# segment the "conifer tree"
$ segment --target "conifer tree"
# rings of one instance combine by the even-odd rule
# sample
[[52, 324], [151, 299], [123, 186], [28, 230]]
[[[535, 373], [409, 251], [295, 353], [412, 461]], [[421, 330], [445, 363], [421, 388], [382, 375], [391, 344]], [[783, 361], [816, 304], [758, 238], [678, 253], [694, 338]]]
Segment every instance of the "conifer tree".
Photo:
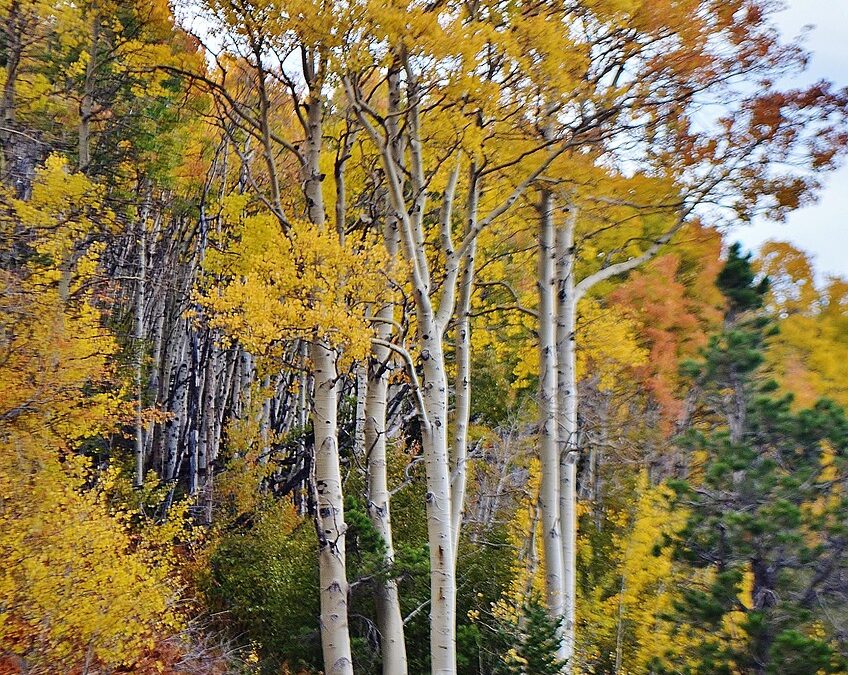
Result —
[[561, 642], [559, 620], [552, 619], [541, 599], [534, 594], [527, 601], [522, 610], [518, 625], [507, 623], [500, 632], [500, 636], [509, 646], [501, 661], [493, 671], [499, 675], [555, 675], [561, 673], [564, 663], [558, 656]]
[[690, 566], [690, 580], [678, 605], [678, 619], [687, 623], [681, 633], [702, 633], [701, 648], [684, 672], [813, 673], [842, 672], [848, 655], [838, 640], [831, 607], [841, 596], [839, 578], [846, 570], [848, 500], [845, 495], [848, 420], [843, 409], [826, 400], [798, 413], [791, 411], [791, 395], [781, 394], [765, 372], [763, 353], [773, 332], [770, 319], [762, 309], [768, 282], [755, 276], [749, 258], [735, 244], [716, 282], [728, 300], [724, 330], [711, 339], [700, 363], [689, 365], [701, 394], [694, 428], [685, 433], [684, 444], [692, 451], [689, 478], [676, 484], [681, 506], [692, 510], [679, 544], [679, 558]]

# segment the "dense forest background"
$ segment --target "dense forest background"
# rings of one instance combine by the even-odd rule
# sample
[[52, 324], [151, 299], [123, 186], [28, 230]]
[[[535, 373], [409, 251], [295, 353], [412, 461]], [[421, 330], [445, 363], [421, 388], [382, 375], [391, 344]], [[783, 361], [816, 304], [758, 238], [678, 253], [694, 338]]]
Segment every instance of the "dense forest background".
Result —
[[848, 279], [817, 275], [809, 256], [785, 242], [771, 241], [754, 256], [733, 243], [733, 230], [754, 218], [780, 219], [815, 199], [822, 176], [837, 165], [848, 145], [848, 93], [825, 82], [800, 90], [779, 85], [808, 61], [802, 46], [784, 42], [770, 21], [777, 6], [766, 0], [395, 1], [207, 0], [173, 6], [162, 0], [0, 0], [0, 561], [0, 672], [9, 673], [700, 673], [848, 674]]

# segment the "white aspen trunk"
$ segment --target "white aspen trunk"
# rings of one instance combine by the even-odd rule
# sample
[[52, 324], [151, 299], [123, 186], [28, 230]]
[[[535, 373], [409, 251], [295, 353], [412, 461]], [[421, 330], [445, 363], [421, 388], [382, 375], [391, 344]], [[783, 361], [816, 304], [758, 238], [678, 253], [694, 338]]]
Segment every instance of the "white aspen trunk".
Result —
[[557, 385], [560, 425], [559, 451], [560, 461], [560, 502], [559, 507], [562, 532], [563, 588], [563, 634], [569, 673], [573, 668], [572, 660], [575, 644], [576, 572], [577, 527], [577, 406], [578, 400], [576, 374], [576, 300], [574, 284], [574, 230], [576, 219], [576, 210], [572, 206], [557, 233], [557, 330], [556, 341], [558, 366]]
[[239, 399], [238, 416], [241, 417], [247, 414], [251, 406], [251, 397], [252, 399], [251, 387], [254, 377], [253, 357], [249, 352], [242, 350], [239, 366]]
[[269, 461], [270, 455], [270, 433], [271, 413], [272, 399], [273, 393], [271, 389], [271, 379], [269, 375], [264, 375], [262, 382], [262, 406], [259, 415], [260, 438], [262, 446], [259, 461], [260, 464], [265, 465]]
[[560, 512], [563, 534], [562, 541], [564, 574], [563, 579], [564, 619], [563, 629], [568, 659], [573, 655], [575, 644], [577, 519], [577, 450], [576, 443], [577, 425], [576, 414], [578, 401], [576, 387], [575, 349], [573, 335], [575, 319], [575, 310], [573, 303], [567, 302], [563, 308], [564, 320], [560, 323], [567, 336], [567, 358], [561, 367], [559, 390], [562, 409], [561, 420], [563, 440], [560, 458], [561, 463]]
[[569, 673], [573, 668], [575, 615], [577, 588], [577, 372], [575, 332], [577, 311], [574, 283], [574, 229], [577, 213], [572, 206], [557, 233], [557, 273], [558, 281], [557, 304], [557, 387], [559, 408], [560, 486], [560, 520], [562, 526], [563, 598], [563, 636]]
[[[387, 471], [386, 415], [389, 373], [391, 353], [388, 347], [376, 343], [373, 347], [368, 377], [365, 417], [364, 440], [367, 463], [368, 514], [372, 524], [382, 538], [386, 547], [384, 562], [388, 568], [394, 563], [394, 553], [391, 522], [390, 493], [388, 488]], [[403, 621], [400, 607], [397, 583], [392, 577], [375, 583], [374, 593], [377, 623], [381, 636], [382, 672], [386, 675], [404, 675], [408, 672]], [[377, 313], [376, 318], [384, 320], [376, 324], [375, 331], [379, 339], [386, 341], [391, 339], [392, 327], [393, 305], [387, 304]]]
[[447, 430], [447, 383], [441, 331], [425, 316], [419, 316], [419, 339], [422, 346], [423, 376], [422, 382], [424, 403], [429, 423], [422, 431], [422, 441], [427, 480], [426, 503], [430, 562], [431, 600], [431, 668], [434, 675], [456, 674], [456, 652], [455, 635], [456, 613], [456, 583], [454, 565], [450, 479]]
[[[314, 383], [314, 403], [313, 422], [315, 455], [314, 474], [316, 497], [316, 524], [318, 528], [322, 650], [326, 675], [353, 674], [347, 607], [348, 584], [346, 573], [344, 512], [337, 424], [338, 375], [336, 371], [335, 351], [317, 341], [310, 346]], [[323, 178], [320, 168], [323, 117], [321, 56], [302, 46], [302, 62], [309, 91], [306, 103], [305, 144], [304, 160], [301, 167], [308, 220], [319, 230], [325, 226], [325, 212], [321, 185]]]
[[468, 428], [470, 412], [470, 376], [471, 328], [469, 314], [473, 272], [473, 257], [476, 247], [472, 244], [469, 251], [460, 290], [460, 300], [455, 342], [456, 367], [455, 386], [455, 411], [453, 473], [451, 490], [452, 506], [451, 510], [452, 520], [453, 564], [456, 566], [464, 508], [467, 473], [467, 454]]
[[[448, 404], [445, 361], [443, 345], [445, 328], [454, 314], [457, 277], [461, 262], [480, 230], [509, 209], [526, 189], [562, 150], [554, 152], [513, 190], [510, 195], [469, 231], [458, 248], [453, 246], [451, 212], [459, 167], [459, 158], [443, 195], [441, 227], [442, 250], [447, 260], [446, 273], [439, 290], [440, 301], [436, 311], [432, 294], [432, 282], [425, 244], [425, 222], [428, 182], [424, 168], [419, 120], [419, 85], [412, 66], [402, 50], [387, 76], [390, 113], [399, 110], [400, 92], [397, 68], [404, 68], [407, 97], [403, 138], [386, 122], [382, 135], [366, 116], [375, 117], [358, 94], [355, 85], [348, 79], [342, 79], [346, 92], [363, 127], [379, 148], [393, 208], [398, 215], [404, 254], [409, 264], [410, 283], [415, 301], [417, 328], [417, 344], [423, 366], [421, 390], [415, 387], [422, 424], [422, 446], [427, 476], [427, 515], [431, 570], [431, 670], [439, 674], [456, 672], [456, 582], [454, 564], [453, 510], [446, 424]], [[408, 148], [408, 166], [401, 155], [400, 147]], [[407, 205], [407, 177], [412, 201]]]
[[138, 238], [139, 266], [135, 314], [134, 340], [135, 352], [136, 419], [135, 438], [135, 472], [134, 483], [136, 487], [142, 486], [144, 479], [145, 449], [145, 431], [143, 421], [144, 398], [143, 393], [144, 335], [144, 321], [147, 263], [147, 245], [146, 228], [147, 210], [145, 206], [138, 221]]
[[[556, 236], [553, 215], [553, 198], [549, 192], [543, 190], [540, 202], [540, 225], [538, 271], [539, 313], [539, 450], [541, 466], [541, 481], [539, 501], [543, 532], [543, 544], [545, 561], [545, 583], [548, 612], [553, 619], [563, 619], [563, 553], [559, 511], [560, 473], [557, 396], [556, 303]], [[562, 659], [567, 658], [565, 641], [562, 640], [557, 655]]]
[[323, 227], [325, 222], [325, 214], [321, 184], [323, 179], [320, 168], [320, 159], [322, 147], [322, 130], [323, 108], [319, 82], [310, 87], [309, 98], [306, 108], [306, 143], [305, 162], [302, 169], [304, 185], [304, 193], [306, 200], [307, 216], [309, 221], [319, 227]]
[[[418, 84], [407, 68], [409, 106], [411, 113], [408, 119], [408, 139], [414, 197], [410, 210], [406, 211], [396, 171], [392, 183], [392, 197], [397, 212], [404, 208], [402, 239], [409, 259], [416, 269], [413, 277], [417, 324], [417, 335], [422, 365], [422, 396], [426, 422], [422, 427], [422, 446], [425, 464], [427, 489], [426, 502], [430, 567], [431, 597], [430, 632], [431, 672], [435, 675], [453, 675], [456, 671], [456, 581], [453, 547], [451, 483], [448, 443], [448, 401], [447, 372], [444, 351], [444, 330], [452, 311], [457, 276], [450, 269], [442, 291], [442, 301], [437, 314], [430, 295], [431, 281], [425, 246], [423, 220], [426, 209], [426, 194], [418, 114]], [[450, 214], [457, 177], [454, 172], [447, 188], [443, 208], [443, 237], [450, 229]]]
[[179, 457], [179, 444], [181, 431], [186, 417], [187, 394], [189, 374], [189, 369], [186, 362], [187, 350], [189, 339], [187, 333], [183, 332], [182, 326], [177, 326], [181, 334], [178, 338], [180, 345], [176, 354], [176, 360], [171, 372], [174, 379], [173, 392], [170, 410], [172, 417], [167, 423], [166, 444], [166, 465], [165, 480], [173, 480], [176, 476]]
[[[438, 316], [433, 306], [429, 266], [424, 246], [425, 238], [423, 226], [427, 195], [424, 174], [418, 112], [419, 94], [417, 81], [407, 62], [405, 69], [407, 80], [408, 115], [405, 139], [408, 145], [413, 195], [412, 205], [407, 210], [397, 169], [402, 163], [394, 153], [399, 151], [398, 138], [388, 157], [384, 155], [388, 172], [392, 205], [401, 217], [401, 240], [408, 259], [413, 269], [412, 278], [417, 320], [417, 336], [422, 364], [422, 404], [426, 419], [422, 425], [422, 448], [424, 457], [427, 489], [426, 506], [430, 565], [431, 600], [430, 627], [431, 672], [435, 675], [453, 675], [456, 671], [456, 582], [453, 547], [451, 483], [447, 433], [448, 395], [445, 357], [443, 348], [444, 332], [454, 299], [456, 275], [450, 273], [445, 281]], [[456, 177], [454, 173], [445, 194], [443, 208], [443, 245], [449, 244], [450, 218]], [[399, 99], [396, 79], [390, 86], [390, 98]]]
[[[391, 521], [391, 494], [388, 487], [387, 466], [387, 438], [386, 421], [391, 357], [390, 348], [374, 343], [368, 369], [364, 444], [367, 460], [367, 508], [370, 521], [385, 543], [384, 564], [389, 569], [393, 566], [395, 557]], [[382, 671], [384, 675], [406, 675], [408, 668], [404, 627], [397, 582], [394, 578], [387, 577], [375, 583], [374, 594], [377, 623], [381, 638]], [[384, 243], [389, 260], [395, 262], [400, 244], [399, 217], [395, 209], [389, 207], [383, 230]], [[379, 341], [390, 342], [393, 333], [394, 303], [386, 303], [376, 312], [375, 334]], [[401, 141], [396, 117], [391, 116], [387, 121], [392, 157], [399, 158]], [[399, 105], [396, 74], [392, 74], [390, 85], [390, 109], [397, 112]], [[336, 220], [343, 221], [343, 216], [339, 215]]]
[[347, 609], [348, 588], [345, 557], [345, 524], [337, 433], [337, 410], [338, 380], [335, 361], [335, 353], [317, 341], [310, 347], [315, 379], [313, 423], [315, 444], [314, 487], [316, 502], [316, 525], [319, 541], [320, 619], [322, 648], [325, 670], [328, 675], [345, 675], [353, 673]]
[[[222, 438], [225, 415], [235, 396], [234, 387], [236, 365], [238, 357], [234, 350], [222, 351], [217, 347], [213, 347], [213, 374], [214, 380], [219, 383], [212, 392], [214, 414], [211, 425], [211, 437], [208, 442], [206, 476], [206, 482], [204, 492], [203, 511], [206, 524], [211, 524], [213, 520], [214, 500], [214, 471]], [[223, 362], [220, 382], [218, 376], [218, 362]]]
[[368, 385], [368, 367], [367, 362], [357, 364], [355, 369], [356, 389], [356, 404], [354, 424], [354, 442], [353, 449], [354, 455], [360, 462], [366, 460], [366, 441], [365, 436], [367, 397]]
[[[298, 469], [304, 468], [308, 459], [306, 453], [306, 429], [308, 417], [307, 401], [310, 388], [309, 373], [307, 366], [308, 352], [307, 344], [301, 340], [298, 347], [299, 361], [302, 367], [298, 380], [297, 413], [297, 425], [299, 429], [298, 452]], [[303, 516], [307, 514], [308, 499], [304, 498], [303, 492], [300, 490], [296, 493], [298, 513]]]
[[[300, 362], [303, 367], [298, 379], [297, 418], [297, 424], [302, 431], [306, 427], [308, 419], [307, 401], [307, 397], [309, 386], [307, 364], [307, 344], [301, 340], [299, 347]], [[303, 442], [303, 434], [301, 434], [301, 446]]]
[[234, 349], [220, 354], [223, 359], [225, 365], [223, 373], [221, 386], [217, 388], [218, 398], [216, 405], [216, 413], [213, 434], [213, 442], [210, 448], [210, 462], [214, 464], [217, 459], [224, 428], [225, 418], [229, 407], [231, 409], [236, 396], [234, 389], [235, 373], [238, 356]]
[[200, 503], [206, 524], [211, 524], [212, 516], [213, 463], [214, 459], [216, 424], [217, 420], [216, 393], [220, 387], [217, 375], [218, 350], [213, 341], [207, 357], [203, 404], [203, 426], [201, 432], [202, 450], [200, 454], [200, 484], [201, 494]]
[[201, 410], [203, 380], [202, 357], [198, 333], [191, 328], [191, 345], [190, 372], [191, 376], [188, 394], [188, 401], [186, 419], [186, 440], [189, 459], [189, 494], [196, 495], [199, 484], [199, 429]]
[[[454, 385], [455, 401], [454, 464], [451, 491], [451, 498], [453, 554], [453, 563], [456, 567], [465, 500], [467, 476], [467, 447], [471, 397], [470, 373], [471, 341], [471, 328], [470, 313], [475, 269], [476, 237], [471, 243], [465, 256], [459, 287], [459, 296], [456, 310], [457, 316], [455, 339], [456, 376]], [[479, 193], [477, 187], [476, 166], [472, 163], [470, 171], [470, 183], [467, 216], [466, 233], [476, 229]]]
[[269, 178], [272, 204], [276, 212], [276, 217], [284, 219], [281, 201], [281, 192], [274, 158], [269, 117], [271, 106], [265, 82], [266, 73], [263, 67], [263, 60], [261, 52], [257, 50], [255, 54], [257, 70], [257, 87], [259, 95], [259, 125], [262, 147], [262, 152]]
[[[508, 210], [565, 148], [565, 143], [555, 149], [496, 206], [467, 233], [458, 247], [453, 245], [451, 214], [461, 154], [457, 153], [457, 163], [442, 196], [441, 247], [447, 263], [439, 294], [438, 310], [434, 309], [433, 286], [425, 243], [425, 216], [430, 183], [424, 168], [423, 145], [419, 119], [420, 85], [406, 50], [400, 49], [386, 76], [390, 116], [384, 119], [373, 111], [350, 78], [341, 78], [347, 95], [362, 126], [379, 150], [393, 209], [398, 214], [404, 254], [409, 264], [409, 280], [415, 303], [417, 327], [417, 344], [423, 366], [421, 400], [417, 402], [422, 423], [422, 445], [427, 475], [427, 512], [431, 570], [431, 673], [456, 673], [456, 582], [454, 564], [453, 510], [446, 424], [448, 401], [443, 343], [445, 328], [454, 314], [457, 277], [461, 263], [480, 231]], [[390, 125], [400, 111], [400, 68], [404, 73], [406, 96], [403, 137]], [[554, 401], [556, 372], [554, 366], [552, 392]], [[561, 582], [557, 576], [557, 597], [561, 596]], [[557, 536], [556, 549], [561, 561], [561, 547]], [[551, 507], [556, 515], [557, 494]], [[555, 351], [555, 339], [551, 335], [551, 350]], [[559, 483], [555, 473], [554, 486]]]
[[[201, 507], [205, 505], [205, 490], [209, 466], [209, 454], [212, 423], [214, 416], [214, 391], [216, 386], [213, 361], [214, 345], [210, 343], [206, 348], [206, 357], [202, 367], [201, 385], [198, 392], [197, 427], [197, 442], [196, 489], [198, 493], [197, 502]], [[211, 335], [208, 340], [212, 340]]]
[[[150, 374], [147, 385], [148, 399], [157, 407], [161, 400], [160, 387], [163, 372], [162, 353], [164, 338], [164, 330], [166, 307], [166, 302], [162, 299], [161, 306], [157, 309], [153, 329], [153, 342], [152, 346]], [[158, 425], [151, 421], [147, 427], [145, 435], [145, 456], [152, 457], [154, 448], [154, 439]]]
[[[178, 332], [178, 326], [171, 326], [168, 320], [168, 306], [166, 302], [162, 310], [163, 320], [163, 333], [160, 374], [156, 383], [156, 401], [163, 411], [168, 411], [172, 400], [172, 376], [178, 365], [178, 354], [181, 347], [181, 336]], [[152, 464], [158, 467], [160, 478], [165, 475], [167, 444], [166, 440], [167, 436], [168, 422], [154, 424], [151, 442], [151, 452]]]

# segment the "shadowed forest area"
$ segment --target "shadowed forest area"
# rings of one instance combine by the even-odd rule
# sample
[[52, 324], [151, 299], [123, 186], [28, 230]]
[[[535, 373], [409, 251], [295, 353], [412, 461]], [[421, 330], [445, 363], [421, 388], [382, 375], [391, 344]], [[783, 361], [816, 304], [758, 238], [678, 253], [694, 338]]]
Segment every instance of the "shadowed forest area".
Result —
[[813, 203], [848, 148], [848, 91], [838, 83], [784, 86], [808, 64], [809, 52], [777, 31], [772, 0], [186, 0], [0, 0], [0, 674], [155, 674], [766, 675], [848, 675], [848, 279], [821, 275], [808, 254], [778, 236], [754, 253], [735, 243], [735, 231]]

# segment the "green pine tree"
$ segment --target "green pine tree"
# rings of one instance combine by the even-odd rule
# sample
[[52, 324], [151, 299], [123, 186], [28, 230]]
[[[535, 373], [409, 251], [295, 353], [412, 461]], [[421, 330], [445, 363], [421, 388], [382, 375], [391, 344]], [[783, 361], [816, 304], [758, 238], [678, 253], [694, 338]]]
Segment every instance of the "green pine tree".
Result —
[[[703, 640], [703, 647], [695, 659], [697, 665], [665, 664], [666, 672], [807, 674], [840, 672], [845, 669], [848, 652], [842, 643], [839, 626], [848, 568], [848, 421], [844, 411], [830, 401], [821, 401], [810, 410], [792, 411], [790, 394], [782, 395], [763, 371], [763, 352], [773, 331], [762, 309], [767, 280], [757, 280], [747, 257], [735, 245], [717, 282], [729, 302], [723, 333], [712, 338], [700, 362], [688, 366], [700, 395], [694, 423], [681, 442], [700, 463], [693, 464], [690, 479], [675, 484], [681, 502], [692, 514], [679, 543], [679, 558], [690, 567], [711, 569], [710, 584], [693, 584], [684, 590], [677, 611], [682, 630], [720, 637], [724, 619], [732, 612], [741, 617], [742, 640]], [[742, 591], [747, 581], [751, 588], [750, 597]]]
[[522, 609], [522, 615], [518, 626], [510, 624], [501, 628], [499, 636], [505, 647], [500, 661], [494, 668], [495, 675], [559, 675], [562, 671], [564, 662], [558, 658], [557, 653], [560, 640], [560, 622], [554, 620], [549, 616], [543, 603], [537, 595], [532, 595]]

